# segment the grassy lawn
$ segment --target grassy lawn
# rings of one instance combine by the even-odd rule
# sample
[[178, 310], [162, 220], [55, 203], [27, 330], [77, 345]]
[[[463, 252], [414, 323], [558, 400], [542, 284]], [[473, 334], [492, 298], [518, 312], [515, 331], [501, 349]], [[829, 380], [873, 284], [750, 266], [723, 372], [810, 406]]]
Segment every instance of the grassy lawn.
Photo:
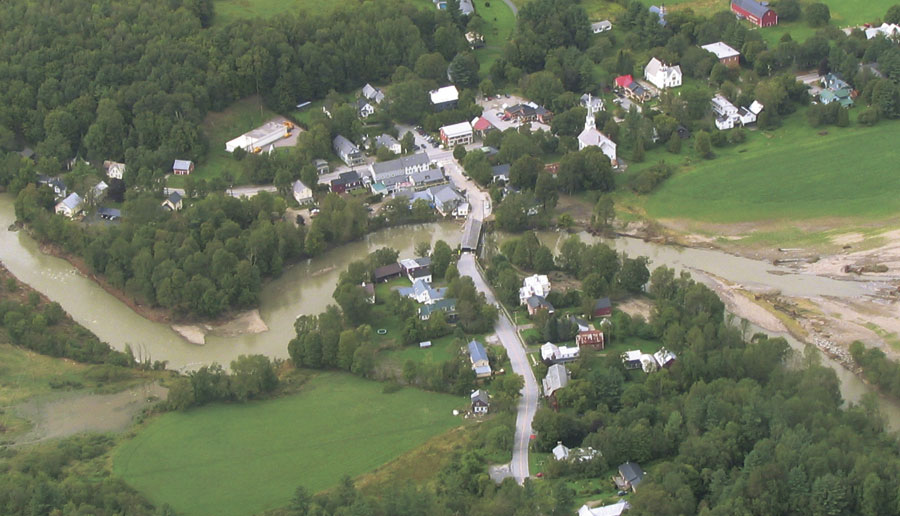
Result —
[[713, 160], [695, 161], [668, 180], [646, 201], [646, 213], [654, 218], [679, 218], [720, 223], [827, 218], [881, 219], [897, 213], [900, 208], [900, 199], [894, 193], [900, 189], [900, 175], [895, 172], [900, 153], [896, 142], [900, 141], [900, 122], [883, 122], [873, 127], [854, 125], [848, 128], [831, 127], [816, 129], [809, 127], [802, 111], [788, 117], [783, 127], [770, 132], [756, 131], [749, 133], [747, 142], [739, 146], [713, 150], [720, 156]]
[[[205, 162], [197, 165], [192, 176], [198, 179], [202, 178], [208, 180], [221, 176], [228, 170], [239, 184], [246, 181], [242, 180], [242, 170], [239, 162], [234, 159], [231, 153], [225, 152], [225, 143], [261, 125], [277, 115], [263, 106], [261, 99], [257, 96], [252, 96], [236, 102], [221, 112], [210, 112], [203, 121], [202, 128], [210, 142], [210, 149]], [[185, 176], [173, 176], [168, 177], [167, 185], [173, 187], [183, 187]]]
[[463, 398], [406, 388], [392, 394], [382, 394], [383, 384], [367, 381], [347, 374], [323, 373], [310, 380], [299, 394], [269, 401], [237, 405], [216, 404], [187, 412], [166, 414], [151, 423], [134, 438], [122, 444], [114, 456], [114, 472], [158, 504], [165, 501], [181, 514], [194, 515], [244, 516], [287, 504], [297, 486], [302, 484], [314, 493], [335, 486], [343, 475], [357, 476], [370, 471], [419, 446], [433, 436], [460, 425], [461, 420], [451, 415], [451, 410], [465, 406]]
[[459, 354], [459, 346], [454, 344], [456, 338], [452, 335], [448, 335], [432, 341], [432, 346], [429, 348], [419, 348], [418, 345], [404, 347], [384, 352], [380, 355], [384, 360], [388, 360], [401, 366], [408, 360], [423, 363], [441, 363], [456, 358]]
[[486, 77], [489, 73], [490, 68], [497, 59], [502, 56], [504, 47], [509, 40], [515, 27], [516, 19], [510, 8], [501, 0], [475, 0], [474, 4], [477, 12], [485, 21], [487, 26], [485, 37], [485, 46], [475, 52], [480, 65], [480, 77]]

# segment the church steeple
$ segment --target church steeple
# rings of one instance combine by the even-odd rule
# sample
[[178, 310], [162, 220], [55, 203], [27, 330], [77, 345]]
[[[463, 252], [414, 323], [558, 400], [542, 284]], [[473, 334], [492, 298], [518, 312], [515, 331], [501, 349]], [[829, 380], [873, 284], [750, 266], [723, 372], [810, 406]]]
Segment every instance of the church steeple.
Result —
[[590, 130], [595, 128], [596, 126], [594, 107], [591, 94], [588, 94], [587, 106], [587, 113], [585, 123], [585, 131]]

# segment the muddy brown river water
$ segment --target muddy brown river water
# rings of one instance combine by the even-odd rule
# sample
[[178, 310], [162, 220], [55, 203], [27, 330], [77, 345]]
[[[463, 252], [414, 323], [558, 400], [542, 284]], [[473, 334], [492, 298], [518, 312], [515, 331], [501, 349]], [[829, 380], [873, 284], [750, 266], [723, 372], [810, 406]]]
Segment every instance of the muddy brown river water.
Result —
[[[35, 241], [22, 231], [12, 232], [5, 229], [15, 221], [13, 198], [8, 194], [0, 194], [0, 260], [18, 278], [57, 302], [76, 320], [117, 349], [123, 349], [128, 344], [153, 360], [167, 360], [170, 368], [186, 370], [214, 362], [226, 365], [240, 354], [258, 353], [273, 357], [287, 357], [287, 344], [294, 335], [293, 322], [298, 315], [319, 313], [329, 304], [334, 304], [331, 296], [339, 274], [351, 262], [380, 247], [394, 247], [403, 256], [411, 255], [416, 242], [443, 239], [453, 246], [460, 242], [462, 225], [453, 221], [385, 229], [369, 235], [364, 239], [327, 252], [323, 256], [292, 265], [279, 277], [267, 282], [261, 294], [260, 313], [269, 331], [228, 337], [208, 335], [204, 346], [191, 344], [165, 324], [153, 322], [139, 315], [95, 283], [82, 275], [67, 261], [41, 253]], [[659, 245], [635, 239], [619, 238], [606, 241], [609, 245], [632, 256], [649, 256], [651, 267], [665, 265], [679, 270], [687, 269], [697, 272], [707, 272], [736, 283], [778, 289], [787, 295], [823, 295], [853, 297], [866, 295], [873, 288], [866, 282], [842, 281], [818, 276], [794, 273], [790, 269], [717, 251]], [[845, 368], [823, 356], [823, 363], [834, 369], [841, 381], [842, 394], [847, 401], [855, 402], [872, 389]], [[879, 396], [881, 408], [891, 427], [900, 430], [900, 405]], [[567, 235], [545, 231], [538, 236], [548, 246], [555, 249]], [[801, 349], [804, 344], [788, 338], [795, 349]], [[587, 234], [580, 234], [583, 240], [591, 242], [597, 239]]]

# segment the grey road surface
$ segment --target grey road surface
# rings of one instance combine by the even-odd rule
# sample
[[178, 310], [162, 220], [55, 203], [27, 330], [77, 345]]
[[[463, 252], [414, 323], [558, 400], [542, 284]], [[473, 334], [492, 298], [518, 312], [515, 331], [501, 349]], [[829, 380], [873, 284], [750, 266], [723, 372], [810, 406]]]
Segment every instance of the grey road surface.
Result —
[[[515, 327], [502, 309], [494, 328], [509, 357], [513, 372], [524, 377], [524, 385], [518, 405], [513, 453], [510, 468], [513, 477], [521, 484], [529, 475], [529, 465], [528, 458], [530, 437], [532, 433], [532, 423], [538, 403], [538, 386], [523, 346], [517, 336]], [[493, 293], [486, 283], [472, 253], [465, 253], [459, 258], [458, 267], [460, 274], [471, 277], [477, 289], [485, 294], [487, 301], [493, 304], [497, 303]]]

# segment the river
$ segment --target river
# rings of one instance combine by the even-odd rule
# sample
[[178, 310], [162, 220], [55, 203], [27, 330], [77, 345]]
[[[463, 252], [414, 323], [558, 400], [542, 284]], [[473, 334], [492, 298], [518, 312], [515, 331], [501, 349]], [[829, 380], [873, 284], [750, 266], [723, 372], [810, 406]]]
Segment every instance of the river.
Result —
[[416, 243], [426, 240], [434, 242], [442, 238], [453, 247], [460, 242], [461, 224], [453, 222], [406, 226], [386, 229], [368, 235], [364, 240], [348, 244], [332, 250], [319, 257], [288, 266], [280, 277], [267, 281], [260, 295], [260, 315], [269, 328], [267, 332], [229, 337], [207, 335], [205, 346], [190, 344], [166, 324], [151, 321], [141, 316], [78, 271], [67, 261], [42, 253], [34, 240], [23, 231], [11, 232], [5, 229], [15, 221], [13, 199], [8, 193], [0, 196], [0, 261], [19, 279], [58, 303], [77, 321], [120, 351], [127, 344], [152, 360], [166, 360], [172, 369], [193, 369], [212, 362], [227, 365], [241, 354], [264, 354], [271, 357], [287, 357], [287, 344], [294, 335], [293, 323], [298, 315], [321, 313], [328, 304], [335, 304], [332, 294], [339, 275], [351, 261], [361, 259], [369, 252], [381, 247], [391, 247], [398, 250], [401, 256], [411, 256]]
[[[267, 282], [261, 293], [260, 314], [269, 328], [267, 332], [229, 337], [207, 335], [205, 346], [190, 344], [166, 324], [153, 322], [139, 315], [79, 272], [66, 261], [40, 252], [36, 242], [23, 231], [13, 232], [4, 230], [15, 221], [13, 198], [8, 194], [0, 194], [0, 261], [18, 278], [57, 302], [77, 321], [117, 349], [123, 349], [127, 343], [153, 360], [166, 360], [172, 369], [191, 369], [214, 362], [226, 365], [241, 354], [259, 353], [272, 357], [287, 357], [287, 344], [294, 335], [293, 323], [298, 315], [320, 313], [329, 304], [334, 304], [331, 295], [339, 275], [351, 261], [362, 258], [368, 251], [387, 246], [397, 249], [402, 256], [410, 256], [417, 241], [444, 239], [453, 247], [460, 242], [461, 225], [452, 221], [385, 229], [369, 235], [363, 240], [345, 245], [312, 259], [288, 267], [281, 276]], [[817, 276], [793, 273], [790, 269], [717, 251], [660, 245], [629, 238], [603, 240], [609, 245], [632, 256], [648, 256], [652, 267], [664, 265], [677, 269], [707, 272], [737, 283], [775, 288], [790, 296], [823, 295], [851, 297], [869, 293], [866, 282], [843, 281]], [[856, 376], [824, 355], [822, 363], [835, 370], [841, 381], [841, 391], [846, 401], [855, 402], [872, 389]], [[892, 428], [900, 430], [900, 405], [880, 396], [882, 411]], [[568, 234], [542, 231], [538, 238], [552, 249], [557, 248]], [[579, 236], [587, 243], [601, 240], [583, 232]], [[785, 335], [795, 349], [803, 349], [803, 344]]]

